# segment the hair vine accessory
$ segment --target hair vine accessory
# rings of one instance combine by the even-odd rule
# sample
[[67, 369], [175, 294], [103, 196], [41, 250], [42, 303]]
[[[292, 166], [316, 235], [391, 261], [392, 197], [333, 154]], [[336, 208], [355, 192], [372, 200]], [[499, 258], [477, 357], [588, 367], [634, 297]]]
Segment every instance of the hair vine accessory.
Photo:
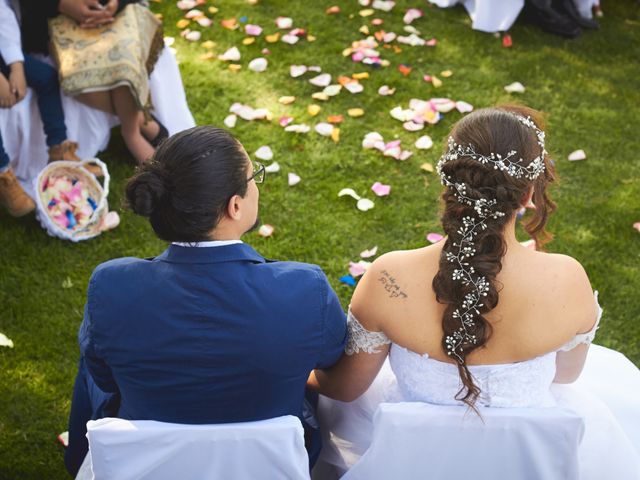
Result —
[[451, 177], [442, 171], [445, 164], [460, 157], [471, 158], [486, 166], [493, 163], [493, 167], [515, 178], [526, 178], [532, 181], [545, 171], [544, 159], [546, 152], [544, 141], [545, 135], [530, 118], [516, 115], [517, 120], [536, 131], [537, 142], [541, 149], [541, 154], [525, 166], [521, 164], [522, 159], [513, 160], [518, 152], [512, 150], [504, 157], [500, 154], [491, 153], [487, 155], [477, 154], [473, 145], [462, 146], [457, 144], [451, 136], [448, 140], [448, 149], [436, 166], [443, 185], [452, 189], [458, 202], [473, 207], [475, 215], [464, 216], [462, 220], [463, 225], [456, 232], [461, 239], [451, 245], [458, 250], [454, 252], [445, 252], [446, 260], [457, 265], [451, 276], [454, 281], [461, 281], [463, 285], [472, 287], [472, 291], [466, 294], [460, 308], [455, 308], [452, 317], [460, 320], [460, 327], [445, 337], [446, 353], [450, 356], [454, 356], [460, 363], [464, 363], [463, 351], [465, 346], [477, 344], [476, 335], [472, 333], [476, 317], [480, 315], [479, 309], [483, 307], [482, 298], [487, 296], [491, 285], [484, 276], [478, 275], [470, 264], [470, 259], [476, 255], [474, 240], [479, 232], [487, 228], [487, 219], [495, 219], [505, 216], [504, 212], [496, 210], [497, 199], [473, 199], [467, 195], [467, 184], [454, 182]]

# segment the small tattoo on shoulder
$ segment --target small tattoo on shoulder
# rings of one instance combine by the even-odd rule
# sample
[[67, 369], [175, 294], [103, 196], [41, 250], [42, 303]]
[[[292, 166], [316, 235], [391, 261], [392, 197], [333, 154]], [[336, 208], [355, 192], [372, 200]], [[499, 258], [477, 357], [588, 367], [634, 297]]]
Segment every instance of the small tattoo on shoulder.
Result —
[[401, 288], [396, 282], [396, 279], [385, 270], [382, 270], [381, 274], [378, 280], [383, 286], [385, 290], [389, 295], [389, 298], [398, 298], [405, 299], [409, 297]]

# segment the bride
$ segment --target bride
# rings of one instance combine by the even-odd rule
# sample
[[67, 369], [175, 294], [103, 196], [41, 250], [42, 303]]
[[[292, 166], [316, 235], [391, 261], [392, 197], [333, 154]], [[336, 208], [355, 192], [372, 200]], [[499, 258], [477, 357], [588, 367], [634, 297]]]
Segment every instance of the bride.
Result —
[[[549, 238], [544, 226], [555, 207], [546, 190], [554, 180], [554, 171], [545, 149], [545, 138], [538, 112], [524, 107], [509, 106], [479, 110], [461, 119], [453, 129], [445, 152], [437, 167], [444, 187], [442, 225], [448, 237], [436, 244], [416, 250], [389, 252], [376, 260], [358, 284], [351, 302], [348, 322], [350, 337], [342, 359], [331, 369], [313, 371], [308, 386], [322, 394], [318, 414], [328, 442], [320, 459], [348, 469], [364, 453], [371, 440], [373, 414], [380, 402], [411, 401], [474, 407], [545, 407], [559, 405], [576, 410], [585, 419], [585, 435], [578, 451], [582, 478], [640, 478], [640, 408], [636, 402], [640, 387], [640, 372], [623, 356], [602, 347], [594, 347], [587, 356], [602, 313], [583, 267], [571, 257], [534, 250], [519, 244], [515, 232], [518, 211], [527, 206], [534, 212], [523, 226], [540, 249]], [[599, 382], [620, 379], [616, 390], [597, 388]], [[586, 381], [570, 386], [580, 376], [587, 359]]]

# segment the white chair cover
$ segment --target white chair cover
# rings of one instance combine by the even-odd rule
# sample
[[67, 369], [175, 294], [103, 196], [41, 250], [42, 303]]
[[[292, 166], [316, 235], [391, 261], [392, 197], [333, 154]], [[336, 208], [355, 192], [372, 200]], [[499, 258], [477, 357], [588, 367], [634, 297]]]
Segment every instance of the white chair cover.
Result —
[[[509, 30], [517, 18], [524, 5], [524, 0], [430, 0], [428, 1], [442, 8], [451, 7], [461, 3], [464, 6], [472, 20], [472, 29], [490, 33]], [[592, 18], [592, 6], [599, 4], [599, 0], [574, 0], [576, 7], [582, 16], [586, 18]]]
[[557, 408], [524, 409], [520, 408], [480, 408], [482, 419], [464, 406], [439, 406], [422, 403], [382, 403], [374, 416], [374, 434], [372, 444], [361, 459], [341, 479], [346, 480], [366, 479], [441, 480], [460, 480], [472, 478], [476, 480], [510, 479], [527, 480], [577, 480], [579, 476], [577, 451], [584, 431], [584, 423], [579, 416], [568, 410]]
[[226, 479], [243, 480], [268, 479], [309, 480], [308, 457], [304, 445], [303, 430], [299, 419], [293, 416], [283, 416], [261, 421], [211, 425], [193, 425], [175, 424], [153, 421], [131, 421], [114, 418], [106, 418], [87, 422], [92, 480], [190, 480]]
[[[33, 195], [33, 181], [48, 161], [47, 148], [41, 119], [35, 95], [28, 89], [26, 98], [11, 109], [0, 109], [0, 131], [5, 149], [9, 156], [13, 170], [27, 192]], [[150, 77], [150, 89], [152, 103], [156, 117], [167, 127], [170, 135], [196, 125], [188, 106], [179, 70], [173, 53], [165, 46]], [[105, 149], [109, 141], [111, 128], [118, 124], [117, 117], [91, 108], [61, 93], [68, 139], [79, 142], [78, 156], [82, 158], [95, 158], [98, 152]]]

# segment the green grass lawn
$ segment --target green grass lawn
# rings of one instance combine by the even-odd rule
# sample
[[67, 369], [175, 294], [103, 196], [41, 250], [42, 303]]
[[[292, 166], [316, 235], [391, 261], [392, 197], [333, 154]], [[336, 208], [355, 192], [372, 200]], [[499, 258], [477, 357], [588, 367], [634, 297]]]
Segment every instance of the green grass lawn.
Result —
[[[271, 239], [249, 234], [245, 239], [267, 257], [318, 263], [326, 272], [346, 308], [352, 289], [338, 281], [362, 250], [378, 245], [379, 252], [423, 246], [427, 232], [441, 232], [438, 221], [439, 180], [419, 167], [426, 161], [434, 166], [449, 128], [462, 116], [454, 110], [436, 125], [412, 134], [390, 117], [389, 110], [414, 98], [448, 97], [481, 107], [517, 101], [546, 112], [548, 123], [548, 149], [556, 160], [561, 183], [554, 193], [560, 207], [548, 226], [556, 237], [547, 249], [576, 257], [585, 267], [605, 309], [597, 343], [619, 350], [640, 365], [640, 235], [631, 225], [640, 220], [640, 146], [638, 128], [640, 97], [640, 18], [635, 0], [605, 1], [601, 29], [569, 42], [520, 23], [512, 31], [515, 46], [507, 50], [491, 35], [474, 32], [463, 9], [440, 10], [420, 1], [399, 0], [393, 12], [361, 18], [356, 0], [339, 2], [342, 13], [328, 16], [324, 10], [338, 1], [263, 0], [253, 7], [244, 0], [218, 0], [212, 28], [194, 28], [203, 32], [201, 42], [190, 43], [180, 38], [176, 23], [183, 14], [171, 0], [153, 4], [153, 11], [164, 14], [165, 34], [174, 38], [189, 103], [198, 124], [221, 125], [233, 101], [270, 109], [274, 115], [272, 122], [246, 122], [240, 119], [233, 131], [251, 155], [261, 145], [270, 145], [282, 169], [261, 185], [261, 219], [277, 229]], [[119, 229], [78, 245], [48, 237], [33, 217], [14, 219], [0, 211], [0, 330], [16, 343], [13, 349], [0, 347], [0, 479], [65, 479], [61, 448], [54, 439], [66, 426], [78, 353], [76, 335], [81, 319], [87, 282], [95, 265], [118, 256], [154, 256], [166, 247], [153, 234], [146, 221], [121, 208], [124, 184], [135, 168], [117, 133], [106, 151], [99, 156], [109, 164], [113, 181], [109, 201], [123, 218]], [[384, 18], [384, 30], [402, 33], [402, 15], [410, 5], [425, 9], [425, 16], [412, 24], [427, 38], [438, 38], [436, 48], [401, 46], [401, 52], [381, 49], [390, 66], [381, 70], [354, 63], [341, 52], [363, 36], [358, 29], [375, 18]], [[369, 71], [364, 93], [353, 95], [345, 91], [325, 102], [311, 101], [311, 94], [318, 89], [308, 83], [309, 74], [294, 80], [288, 73], [290, 64], [319, 65], [334, 77]], [[339, 144], [312, 131], [305, 135], [284, 132], [276, 121], [284, 113], [312, 126], [334, 114], [344, 114]], [[387, 141], [398, 137], [415, 154], [401, 163], [360, 146], [365, 133], [378, 130]], [[317, 38], [314, 42], [266, 44], [264, 35], [276, 32], [274, 18], [287, 15]], [[202, 60], [204, 39], [214, 41], [216, 55], [235, 45], [241, 50], [241, 71], [233, 73], [219, 60]], [[266, 30], [253, 45], [242, 45], [243, 31], [221, 29], [220, 19], [245, 17]], [[374, 210], [359, 212], [351, 199], [336, 196], [346, 186], [377, 202]], [[246, 67], [266, 47], [270, 50], [268, 71], [256, 74]], [[426, 73], [439, 75], [445, 69], [454, 73], [437, 89], [421, 79]], [[425, 132], [435, 140], [434, 149], [423, 151], [413, 149], [413, 142]], [[389, 197], [375, 198], [369, 187], [377, 180], [393, 187]], [[525, 94], [507, 94], [502, 87], [517, 80], [526, 86]], [[583, 162], [569, 162], [566, 155], [582, 147], [589, 157]], [[376, 90], [385, 84], [398, 88], [394, 96], [380, 97]], [[364, 117], [348, 118], [345, 112], [354, 106], [365, 109]], [[289, 171], [298, 174], [303, 180], [292, 188], [286, 184]], [[314, 119], [306, 111], [309, 104], [318, 103], [323, 109]], [[297, 96], [295, 103], [285, 106], [276, 101], [283, 95]], [[414, 67], [406, 79], [397, 69], [401, 62]]]

